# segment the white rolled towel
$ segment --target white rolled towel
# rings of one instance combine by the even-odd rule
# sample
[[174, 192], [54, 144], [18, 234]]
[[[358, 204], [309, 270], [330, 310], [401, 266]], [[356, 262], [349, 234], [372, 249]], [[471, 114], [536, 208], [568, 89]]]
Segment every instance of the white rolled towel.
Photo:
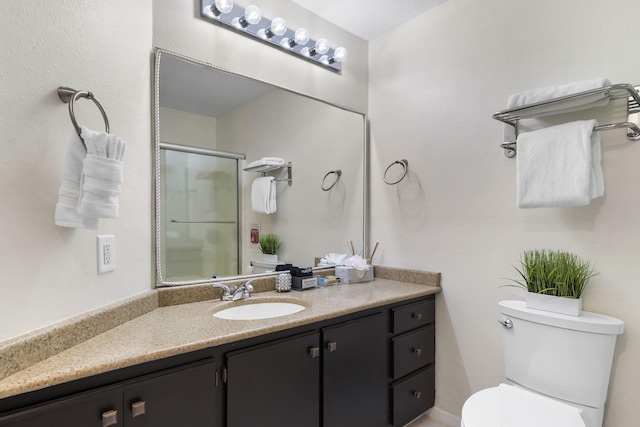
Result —
[[121, 191], [123, 176], [123, 159], [127, 143], [115, 135], [102, 132], [97, 132], [81, 127], [83, 139], [87, 148], [87, 155], [83, 163], [80, 198], [78, 206], [78, 211], [82, 216], [104, 218], [118, 218], [119, 204], [118, 198]]

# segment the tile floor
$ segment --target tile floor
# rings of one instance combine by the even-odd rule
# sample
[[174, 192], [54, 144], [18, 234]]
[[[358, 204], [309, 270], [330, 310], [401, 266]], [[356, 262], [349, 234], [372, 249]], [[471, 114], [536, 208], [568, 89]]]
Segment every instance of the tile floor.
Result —
[[406, 425], [405, 427], [446, 427], [445, 425], [438, 422], [432, 419], [430, 419], [425, 415], [423, 415], [412, 422]]

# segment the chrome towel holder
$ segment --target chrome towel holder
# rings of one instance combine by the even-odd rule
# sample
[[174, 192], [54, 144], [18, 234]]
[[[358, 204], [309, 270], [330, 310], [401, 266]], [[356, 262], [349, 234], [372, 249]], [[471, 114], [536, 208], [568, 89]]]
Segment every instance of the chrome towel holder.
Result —
[[[393, 185], [397, 184], [403, 180], [406, 176], [408, 171], [408, 161], [405, 159], [400, 159], [402, 160], [397, 160], [390, 164], [386, 169], [384, 173], [383, 179], [385, 183], [389, 185]], [[398, 180], [394, 181], [389, 181], [387, 177], [388, 172], [391, 167], [392, 169], [392, 167], [397, 164], [398, 164], [402, 166], [403, 170], [402, 174]]]
[[[602, 95], [603, 99], [627, 99], [627, 121], [600, 125], [595, 127], [593, 131], [601, 131], [622, 128], [627, 128], [627, 139], [632, 140], [640, 140], [640, 86], [636, 86], [624, 84], [615, 84], [543, 101], [500, 111], [494, 114], [492, 118], [514, 127], [518, 135], [518, 121], [524, 118], [534, 118], [550, 114], [543, 109], [550, 107], [566, 112], [560, 109], [565, 106], [570, 108], [575, 100], [596, 95]], [[516, 141], [507, 141], [499, 146], [504, 149], [504, 155], [512, 159], [516, 154]]]
[[100, 111], [105, 123], [105, 132], [109, 134], [109, 123], [107, 115], [104, 109], [91, 92], [87, 91], [80, 91], [67, 87], [60, 86], [57, 91], [58, 95], [62, 102], [68, 103], [70, 118], [77, 133], [86, 148], [86, 144], [82, 138], [80, 127], [75, 117], [74, 106], [75, 101], [80, 98], [85, 98], [94, 102], [94, 103]]
[[[329, 171], [324, 177], [322, 181], [321, 187], [323, 191], [328, 191], [334, 188], [335, 186], [338, 182], [341, 176], [342, 172], [339, 168], [335, 170]], [[327, 187], [326, 182], [327, 178], [331, 175], [335, 175], [335, 178], [333, 182], [328, 186]]]

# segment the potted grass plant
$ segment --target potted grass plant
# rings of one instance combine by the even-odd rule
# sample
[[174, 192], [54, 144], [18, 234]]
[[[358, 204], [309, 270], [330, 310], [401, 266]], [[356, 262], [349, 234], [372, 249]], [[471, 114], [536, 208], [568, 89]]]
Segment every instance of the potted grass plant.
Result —
[[582, 295], [591, 278], [598, 274], [591, 263], [570, 252], [549, 250], [530, 250], [524, 252], [521, 258], [521, 268], [515, 267], [522, 279], [512, 281], [526, 290], [526, 306], [531, 308], [576, 316], [580, 316], [582, 312]]
[[263, 260], [270, 262], [277, 262], [278, 258], [277, 253], [281, 245], [281, 242], [279, 238], [276, 234], [265, 234], [260, 236], [259, 241], [259, 248], [263, 255]]

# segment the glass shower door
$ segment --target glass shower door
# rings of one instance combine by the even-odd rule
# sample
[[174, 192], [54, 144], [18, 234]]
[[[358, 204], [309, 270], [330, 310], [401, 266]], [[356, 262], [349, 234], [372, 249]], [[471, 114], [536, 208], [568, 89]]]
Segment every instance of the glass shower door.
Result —
[[185, 281], [237, 275], [240, 267], [239, 240], [239, 158], [227, 157], [222, 153], [213, 151], [187, 148], [177, 150], [170, 148], [171, 144], [163, 144], [160, 151], [160, 174], [162, 205], [161, 246], [163, 263], [162, 272], [164, 281]]

